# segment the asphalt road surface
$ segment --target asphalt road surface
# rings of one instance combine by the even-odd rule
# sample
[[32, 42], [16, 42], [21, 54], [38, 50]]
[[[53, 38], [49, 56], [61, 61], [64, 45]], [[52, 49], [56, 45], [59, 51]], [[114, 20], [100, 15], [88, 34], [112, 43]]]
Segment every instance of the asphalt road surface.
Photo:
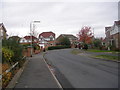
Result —
[[65, 88], [71, 88], [69, 87], [76, 88], [118, 88], [118, 63], [116, 62], [105, 61], [97, 59], [94, 59], [86, 56], [76, 55], [72, 54], [71, 51], [73, 49], [66, 49], [62, 50], [58, 50], [48, 51], [45, 56], [45, 57], [49, 63], [55, 67], [56, 75], [56, 76], [60, 82], [64, 89]]

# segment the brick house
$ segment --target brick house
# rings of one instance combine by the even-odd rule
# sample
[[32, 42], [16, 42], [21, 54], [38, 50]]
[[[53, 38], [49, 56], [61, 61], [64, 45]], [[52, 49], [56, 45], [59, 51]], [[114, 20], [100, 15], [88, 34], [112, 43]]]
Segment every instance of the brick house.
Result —
[[7, 35], [6, 31], [7, 33], [7, 31], [3, 23], [0, 23], [0, 38], [2, 39], [6, 39], [8, 35]]
[[114, 21], [114, 25], [109, 27], [105, 27], [105, 31], [106, 37], [105, 38], [106, 46], [112, 46], [116, 49], [120, 49], [120, 44], [119, 46], [120, 42], [120, 20], [118, 21]]
[[105, 42], [108, 47], [109, 46], [111, 38], [110, 33], [110, 31], [111, 27], [109, 26], [110, 27], [105, 27], [105, 35], [106, 33]]
[[39, 34], [39, 43], [40, 41], [39, 46], [42, 48], [46, 48], [50, 46], [54, 46], [55, 44], [55, 33], [51, 32], [41, 32], [43, 33]]
[[78, 42], [78, 38], [75, 36], [71, 34], [62, 34], [58, 36], [56, 40], [56, 44], [59, 44], [59, 40], [64, 37], [67, 37], [70, 41], [72, 47], [74, 47], [74, 44], [75, 46]]
[[21, 43], [19, 44], [26, 45], [28, 46], [26, 47], [28, 48], [24, 49], [23, 54], [24, 56], [28, 56], [29, 57], [33, 55], [31, 54], [36, 54], [40, 52], [40, 50], [37, 50], [33, 47], [32, 49], [31, 46], [32, 43], [32, 46], [36, 46], [34, 47], [38, 46], [39, 46], [39, 42], [38, 38], [37, 38], [34, 36], [26, 36], [22, 38], [21, 38], [19, 42]]
[[31, 42], [34, 43], [38, 43], [39, 41], [37, 40], [39, 39], [34, 36], [26, 36], [20, 39], [20, 41], [21, 44], [31, 44]]

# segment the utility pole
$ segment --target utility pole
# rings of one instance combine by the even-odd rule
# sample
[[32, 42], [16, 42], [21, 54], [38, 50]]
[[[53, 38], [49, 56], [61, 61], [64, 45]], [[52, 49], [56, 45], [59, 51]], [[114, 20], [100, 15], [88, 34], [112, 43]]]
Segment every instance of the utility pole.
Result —
[[[33, 50], [32, 51], [33, 47], [32, 49], [33, 45], [32, 46], [33, 43], [33, 39], [32, 41], [33, 33], [34, 35], [33, 29], [36, 29], [34, 27], [35, 27], [34, 23], [40, 23], [40, 21], [33, 21], [31, 22], [30, 23], [30, 29], [31, 41], [31, 56], [32, 58], [32, 54]], [[33, 28], [32, 27], [32, 23], [34, 25]]]

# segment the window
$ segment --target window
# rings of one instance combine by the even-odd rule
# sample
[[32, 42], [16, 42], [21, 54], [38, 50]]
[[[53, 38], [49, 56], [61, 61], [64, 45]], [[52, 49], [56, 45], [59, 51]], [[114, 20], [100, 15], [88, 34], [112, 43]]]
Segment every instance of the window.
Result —
[[25, 40], [22, 40], [22, 42], [25, 42]]
[[1, 36], [3, 36], [3, 31], [2, 28], [0, 34], [1, 32]]

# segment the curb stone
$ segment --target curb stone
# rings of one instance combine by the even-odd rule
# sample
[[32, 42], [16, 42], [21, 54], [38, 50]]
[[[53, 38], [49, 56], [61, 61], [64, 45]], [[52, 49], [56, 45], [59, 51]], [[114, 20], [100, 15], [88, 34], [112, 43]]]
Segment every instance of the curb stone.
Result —
[[52, 72], [45, 59], [44, 56], [46, 53], [47, 52], [43, 53], [43, 59], [46, 65], [54, 78], [61, 90], [63, 90], [63, 87], [62, 86], [57, 79], [53, 72]]

